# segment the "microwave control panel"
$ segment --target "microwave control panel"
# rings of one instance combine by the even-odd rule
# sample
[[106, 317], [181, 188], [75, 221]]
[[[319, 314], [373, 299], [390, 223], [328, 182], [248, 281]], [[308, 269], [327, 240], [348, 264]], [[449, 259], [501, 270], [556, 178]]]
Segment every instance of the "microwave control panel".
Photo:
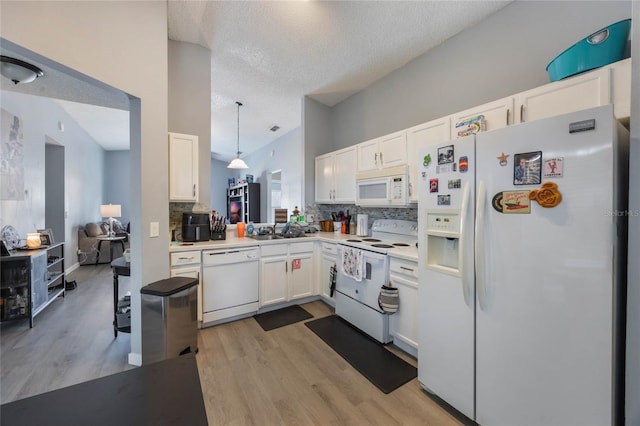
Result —
[[395, 177], [391, 178], [391, 192], [392, 200], [402, 200], [404, 197], [404, 178], [399, 176], [400, 177]]

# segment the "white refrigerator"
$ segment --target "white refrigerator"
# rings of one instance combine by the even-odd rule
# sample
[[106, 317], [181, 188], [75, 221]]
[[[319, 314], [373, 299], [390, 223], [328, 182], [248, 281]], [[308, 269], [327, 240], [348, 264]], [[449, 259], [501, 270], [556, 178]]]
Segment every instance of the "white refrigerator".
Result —
[[623, 328], [626, 258], [626, 224], [628, 152], [628, 132], [614, 120], [611, 105], [476, 134], [425, 148], [420, 154], [419, 223], [419, 334], [418, 379], [423, 387], [481, 425], [607, 425], [621, 420]]

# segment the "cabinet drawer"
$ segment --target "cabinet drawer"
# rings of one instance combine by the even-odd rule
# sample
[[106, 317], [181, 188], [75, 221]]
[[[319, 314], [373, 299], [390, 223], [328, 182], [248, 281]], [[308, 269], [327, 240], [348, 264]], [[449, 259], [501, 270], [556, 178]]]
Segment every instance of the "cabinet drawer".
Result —
[[324, 254], [330, 255], [337, 256], [337, 246], [336, 244], [326, 243], [323, 242], [321, 245], [321, 252]]
[[287, 255], [288, 251], [288, 244], [281, 243], [279, 244], [272, 244], [260, 246], [260, 250], [261, 256], [270, 256], [283, 255]]
[[417, 263], [409, 261], [402, 259], [390, 258], [390, 270], [391, 274], [397, 275], [404, 276], [410, 279], [417, 280], [418, 278], [418, 272]]
[[194, 251], [187, 251], [170, 253], [170, 258], [171, 266], [175, 266], [193, 264], [200, 264], [201, 260], [201, 253], [198, 249]]
[[302, 242], [300, 243], [290, 243], [289, 246], [289, 253], [292, 254], [302, 253], [313, 252], [314, 250], [314, 242]]

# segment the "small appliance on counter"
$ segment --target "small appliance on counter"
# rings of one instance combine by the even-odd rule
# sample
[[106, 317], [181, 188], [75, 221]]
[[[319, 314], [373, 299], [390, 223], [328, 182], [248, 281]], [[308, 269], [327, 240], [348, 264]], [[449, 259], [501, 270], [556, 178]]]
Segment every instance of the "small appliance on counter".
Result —
[[182, 226], [182, 240], [185, 242], [191, 242], [206, 241], [210, 240], [211, 233], [209, 213], [183, 213]]
[[368, 232], [368, 215], [366, 214], [358, 214], [357, 217], [357, 222], [356, 235], [361, 236], [367, 236]]

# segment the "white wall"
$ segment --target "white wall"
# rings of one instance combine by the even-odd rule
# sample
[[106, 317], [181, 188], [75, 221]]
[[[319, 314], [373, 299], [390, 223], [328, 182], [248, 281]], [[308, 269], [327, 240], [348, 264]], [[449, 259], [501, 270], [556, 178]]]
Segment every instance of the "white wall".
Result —
[[[67, 268], [73, 267], [77, 262], [77, 228], [89, 222], [100, 220], [99, 207], [104, 201], [103, 176], [105, 172], [105, 155], [103, 149], [56, 104], [47, 98], [11, 92], [3, 91], [0, 104], [3, 109], [20, 117], [23, 122], [25, 179], [25, 199], [21, 201], [1, 200], [0, 226], [11, 225], [23, 236], [45, 226], [45, 177], [44, 173], [45, 151], [45, 139], [48, 137], [65, 146], [65, 210], [68, 214], [65, 229], [65, 256]], [[59, 120], [65, 124], [63, 133], [58, 128]], [[5, 131], [3, 123], [3, 135]]]
[[305, 190], [304, 195], [307, 204], [313, 204], [315, 199], [315, 157], [322, 154], [335, 150], [334, 132], [332, 120], [332, 109], [308, 97], [303, 98], [302, 113], [302, 126], [304, 134], [303, 150], [305, 159]]
[[83, 2], [51, 1], [1, 1], [0, 6], [0, 33], [3, 38], [51, 61], [51, 66], [73, 73], [81, 79], [105, 83], [130, 95], [131, 164], [131, 192], [137, 196], [132, 198], [131, 213], [132, 228], [144, 231], [149, 229], [151, 222], [159, 222], [160, 237], [151, 238], [148, 232], [133, 233], [131, 238], [132, 260], [132, 326], [130, 362], [141, 362], [142, 343], [141, 338], [139, 287], [169, 276], [168, 253], [169, 242], [168, 219], [168, 152], [166, 145], [168, 128], [167, 17], [167, 2], [107, 1]]

